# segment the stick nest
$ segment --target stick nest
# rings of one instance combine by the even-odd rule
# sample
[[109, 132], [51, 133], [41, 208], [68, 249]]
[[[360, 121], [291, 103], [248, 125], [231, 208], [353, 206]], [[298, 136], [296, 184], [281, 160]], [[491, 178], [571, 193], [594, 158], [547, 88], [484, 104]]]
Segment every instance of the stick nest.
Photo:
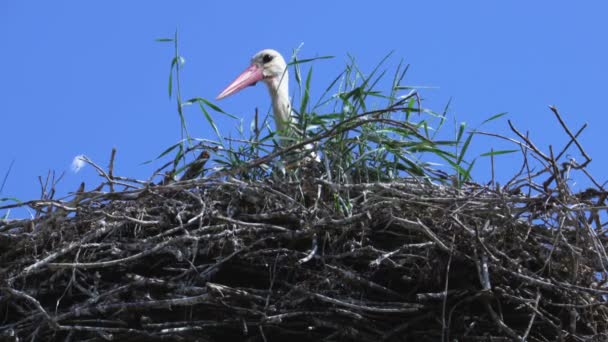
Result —
[[560, 165], [549, 156], [548, 167], [539, 173], [546, 181], [536, 185], [529, 172], [502, 187], [467, 183], [454, 187], [413, 177], [386, 182], [331, 182], [323, 172], [306, 172], [306, 177], [272, 177], [263, 181], [243, 181], [233, 177], [192, 179], [161, 185], [146, 184], [132, 190], [77, 192], [71, 201], [34, 201], [25, 203], [38, 211], [33, 219], [5, 221], [0, 225], [0, 334], [4, 340], [122, 341], [159, 340], [194, 341], [557, 341], [605, 340], [608, 336], [608, 310], [606, 306], [606, 235], [603, 221], [606, 193], [600, 188], [574, 193], [568, 188]]

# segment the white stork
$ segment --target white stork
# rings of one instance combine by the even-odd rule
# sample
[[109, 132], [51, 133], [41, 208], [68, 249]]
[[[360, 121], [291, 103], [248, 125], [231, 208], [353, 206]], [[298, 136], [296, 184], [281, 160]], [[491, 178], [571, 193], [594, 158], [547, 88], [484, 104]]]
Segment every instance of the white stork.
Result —
[[[247, 68], [216, 97], [217, 101], [235, 93], [246, 87], [255, 85], [258, 81], [262, 81], [267, 85], [271, 99], [276, 127], [279, 137], [279, 142], [283, 147], [289, 143], [289, 138], [294, 139], [303, 136], [297, 130], [291, 108], [288, 87], [289, 75], [287, 65], [280, 53], [272, 49], [264, 49], [255, 54], [251, 60], [251, 65]], [[312, 144], [307, 144], [303, 149], [309, 151], [303, 154], [295, 153], [300, 156], [295, 160], [291, 157], [287, 156], [287, 161], [290, 165], [295, 161], [298, 165], [299, 159], [307, 165], [310, 161], [321, 161], [313, 150]]]
[[258, 81], [262, 81], [267, 85], [271, 98], [276, 128], [280, 135], [291, 137], [290, 131], [293, 127], [294, 119], [291, 114], [291, 104], [289, 99], [288, 86], [288, 81], [289, 77], [286, 63], [284, 59], [277, 51], [270, 49], [264, 49], [253, 56], [251, 60], [251, 65], [247, 68], [216, 97], [217, 101], [235, 93], [248, 86], [255, 85]]

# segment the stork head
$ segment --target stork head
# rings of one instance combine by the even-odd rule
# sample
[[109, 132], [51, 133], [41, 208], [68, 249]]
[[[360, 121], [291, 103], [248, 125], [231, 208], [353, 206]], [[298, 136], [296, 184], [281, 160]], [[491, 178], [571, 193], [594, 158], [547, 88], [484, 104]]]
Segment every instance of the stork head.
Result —
[[285, 60], [277, 51], [270, 49], [264, 49], [253, 56], [251, 60], [251, 65], [247, 68], [219, 94], [216, 99], [221, 99], [233, 94], [248, 86], [254, 85], [259, 81], [263, 81], [267, 84], [271, 94], [277, 94], [280, 89], [285, 89], [284, 93], [287, 94], [287, 81], [288, 83], [287, 66]]

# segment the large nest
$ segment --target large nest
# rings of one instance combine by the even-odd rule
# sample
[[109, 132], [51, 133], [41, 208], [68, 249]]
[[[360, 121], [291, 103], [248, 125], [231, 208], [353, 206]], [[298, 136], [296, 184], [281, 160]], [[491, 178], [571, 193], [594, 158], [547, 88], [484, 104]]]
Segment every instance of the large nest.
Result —
[[[488, 341], [517, 340], [544, 341], [577, 341], [608, 338], [608, 310], [606, 306], [606, 239], [603, 221], [606, 193], [601, 186], [572, 194], [565, 178], [567, 172], [585, 165], [557, 163], [552, 156], [546, 156], [546, 168], [534, 174], [524, 172], [504, 186], [467, 183], [455, 187], [418, 178], [404, 178], [386, 182], [334, 182], [319, 170], [305, 170], [306, 177], [272, 177], [265, 181], [245, 181], [232, 177], [207, 177], [156, 185], [149, 183], [132, 190], [78, 192], [71, 201], [34, 201], [25, 203], [39, 212], [34, 219], [6, 221], [0, 226], [1, 334], [6, 340], [121, 340], [250, 341]], [[523, 142], [527, 152], [543, 156], [528, 140]], [[121, 184], [116, 177], [103, 173], [111, 185]]]

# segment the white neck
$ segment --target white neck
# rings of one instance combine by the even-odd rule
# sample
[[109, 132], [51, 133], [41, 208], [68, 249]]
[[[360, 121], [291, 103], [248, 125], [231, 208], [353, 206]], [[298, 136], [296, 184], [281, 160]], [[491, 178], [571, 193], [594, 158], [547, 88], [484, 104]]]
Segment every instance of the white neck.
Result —
[[275, 120], [276, 130], [283, 135], [287, 135], [290, 125], [293, 121], [293, 118], [291, 114], [291, 105], [288, 92], [288, 82], [289, 76], [286, 69], [283, 75], [271, 78], [266, 81], [272, 102], [274, 116]]

